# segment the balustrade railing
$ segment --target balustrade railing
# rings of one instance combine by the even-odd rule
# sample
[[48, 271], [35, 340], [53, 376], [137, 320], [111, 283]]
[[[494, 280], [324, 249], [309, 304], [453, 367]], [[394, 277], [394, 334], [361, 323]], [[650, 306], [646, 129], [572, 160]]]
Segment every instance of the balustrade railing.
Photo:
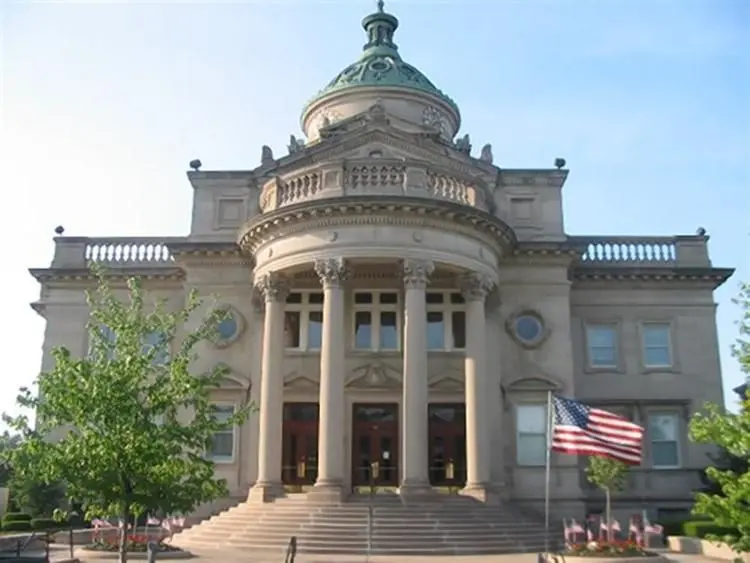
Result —
[[108, 267], [160, 267], [169, 266], [174, 263], [174, 258], [168, 248], [168, 243], [172, 241], [183, 240], [177, 237], [101, 237], [58, 237], [56, 241], [55, 256], [53, 262], [53, 267], [85, 267], [94, 263], [101, 264]]
[[629, 236], [612, 237], [602, 236], [582, 236], [570, 237], [571, 241], [583, 248], [581, 259], [582, 265], [613, 266], [627, 266], [652, 267], [681, 265], [686, 266], [709, 266], [706, 238], [699, 235], [694, 236], [649, 237]]

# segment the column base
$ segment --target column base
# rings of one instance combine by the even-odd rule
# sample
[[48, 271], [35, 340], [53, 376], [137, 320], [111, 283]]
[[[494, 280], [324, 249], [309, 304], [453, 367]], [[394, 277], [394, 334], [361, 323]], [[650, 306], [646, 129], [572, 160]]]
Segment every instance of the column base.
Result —
[[286, 495], [285, 494], [283, 484], [279, 482], [256, 482], [254, 486], [249, 491], [247, 499], [248, 503], [269, 503]]
[[501, 500], [500, 495], [498, 495], [490, 483], [467, 483], [465, 487], [459, 492], [460, 495], [472, 498], [480, 502], [487, 504], [499, 504]]
[[436, 495], [435, 491], [428, 481], [404, 481], [399, 487], [398, 492], [403, 501], [418, 500], [422, 501], [429, 500]]
[[314, 504], [339, 504], [345, 499], [345, 490], [341, 481], [318, 481], [307, 494], [307, 501]]

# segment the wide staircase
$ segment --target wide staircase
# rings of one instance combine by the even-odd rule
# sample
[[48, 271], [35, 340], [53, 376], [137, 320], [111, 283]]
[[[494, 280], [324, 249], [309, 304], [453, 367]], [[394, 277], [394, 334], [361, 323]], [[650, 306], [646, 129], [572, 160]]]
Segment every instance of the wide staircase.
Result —
[[[174, 536], [172, 544], [198, 552], [220, 548], [253, 553], [266, 552], [281, 552], [286, 549], [291, 537], [296, 536], [298, 553], [317, 554], [428, 555], [493, 554], [540, 551], [544, 550], [544, 525], [540, 519], [523, 513], [509, 505], [490, 506], [467, 497], [454, 495], [424, 502], [403, 504], [397, 495], [354, 495], [347, 502], [325, 506], [309, 504], [305, 494], [294, 494], [265, 505], [243, 503], [218, 514]], [[559, 525], [550, 530], [551, 547], [556, 548], [562, 536]]]

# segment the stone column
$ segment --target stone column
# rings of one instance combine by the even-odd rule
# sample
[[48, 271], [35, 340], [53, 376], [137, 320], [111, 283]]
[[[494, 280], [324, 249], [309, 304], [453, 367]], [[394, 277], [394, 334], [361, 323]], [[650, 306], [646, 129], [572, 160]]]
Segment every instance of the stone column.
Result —
[[256, 287], [263, 294], [265, 306], [260, 388], [258, 459], [258, 473], [256, 483], [250, 491], [248, 500], [256, 500], [260, 502], [269, 502], [284, 492], [281, 480], [283, 411], [283, 374], [282, 367], [284, 356], [284, 310], [288, 287], [284, 278], [276, 273], [270, 273], [256, 280]]
[[400, 494], [406, 496], [430, 491], [429, 476], [428, 445], [428, 396], [426, 295], [425, 291], [429, 276], [434, 271], [434, 264], [429, 261], [406, 259], [403, 264], [405, 291], [404, 346], [403, 357], [402, 442], [401, 454], [402, 466]]
[[345, 378], [345, 317], [343, 284], [349, 274], [342, 258], [328, 259], [316, 260], [314, 268], [321, 281], [324, 291], [323, 325], [320, 367], [319, 421], [318, 444], [318, 476], [312, 493], [307, 497], [311, 500], [337, 502], [342, 500], [344, 477], [344, 443], [343, 436], [345, 417], [345, 396], [344, 392]]
[[490, 438], [488, 422], [487, 402], [489, 398], [487, 380], [486, 349], [485, 297], [492, 287], [490, 280], [485, 276], [477, 273], [472, 273], [462, 277], [460, 285], [466, 304], [465, 392], [466, 417], [467, 481], [466, 486], [462, 493], [486, 501], [490, 484]]

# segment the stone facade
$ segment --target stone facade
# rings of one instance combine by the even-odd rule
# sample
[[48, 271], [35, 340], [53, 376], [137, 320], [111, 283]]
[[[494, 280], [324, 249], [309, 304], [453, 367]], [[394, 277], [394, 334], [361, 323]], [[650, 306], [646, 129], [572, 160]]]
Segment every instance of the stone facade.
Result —
[[[204, 344], [196, 371], [224, 362], [233, 374], [215, 394], [218, 414], [251, 398], [261, 409], [243, 427], [215, 440], [216, 473], [227, 479], [234, 495], [269, 501], [291, 487], [325, 498], [341, 496], [371, 482], [396, 487], [404, 494], [429, 494], [433, 487], [449, 487], [483, 499], [495, 498], [540, 507], [544, 497], [545, 401], [549, 390], [624, 414], [649, 428], [642, 466], [634, 470], [619, 505], [669, 511], [688, 507], [707, 449], [687, 442], [686, 427], [690, 414], [707, 400], [723, 403], [713, 292], [732, 272], [711, 266], [707, 249], [708, 236], [638, 237], [569, 236], [563, 226], [562, 189], [568, 174], [562, 162], [552, 169], [511, 169], [494, 166], [489, 144], [473, 157], [468, 136], [453, 140], [461, 122], [457, 106], [438, 90], [405, 82], [340, 84], [307, 104], [302, 118], [307, 140], [292, 139], [288, 154], [277, 158], [264, 146], [261, 166], [247, 171], [188, 171], [194, 202], [190, 235], [171, 238], [117, 238], [57, 237], [51, 267], [31, 270], [43, 289], [33, 308], [47, 319], [42, 369], [51, 368], [51, 348], [63, 344], [77, 354], [85, 354], [87, 310], [83, 292], [92, 283], [86, 267], [94, 261], [107, 266], [114, 280], [143, 275], [148, 291], [178, 307], [191, 287], [220, 299], [215, 305], [231, 311], [218, 344]], [[596, 508], [603, 502], [583, 476], [584, 458], [553, 455], [551, 493], [556, 505]], [[392, 42], [395, 17], [380, 12], [366, 18], [370, 64], [403, 64]], [[388, 29], [382, 44], [371, 26]]]

